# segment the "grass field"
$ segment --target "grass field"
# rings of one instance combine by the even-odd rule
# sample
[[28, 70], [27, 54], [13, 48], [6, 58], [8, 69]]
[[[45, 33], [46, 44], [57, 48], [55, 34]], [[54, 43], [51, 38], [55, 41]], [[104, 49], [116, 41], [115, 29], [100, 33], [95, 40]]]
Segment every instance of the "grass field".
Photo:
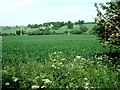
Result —
[[[2, 64], [3, 72], [3, 87], [9, 83], [11, 87], [26, 89], [31, 88], [35, 86], [39, 88], [114, 88], [119, 87], [120, 84], [118, 76], [118, 72], [114, 71], [109, 67], [101, 62], [100, 60], [106, 60], [107, 65], [108, 64], [110, 63], [108, 59], [103, 53], [108, 52], [108, 48], [102, 48], [99, 43], [95, 35], [50, 35], [46, 36], [44, 35], [40, 36], [7, 36], [3, 37], [2, 49], [2, 55], [3, 62], [2, 60], [3, 66]], [[100, 55], [98, 54], [103, 54], [103, 56], [96, 57], [96, 55]]]
[[[82, 55], [84, 57], [88, 57], [88, 58], [93, 55], [96, 55], [98, 53], [102, 53], [108, 50], [104, 49], [103, 50], [99, 43], [96, 39], [97, 39], [96, 36], [88, 35], [67, 35], [69, 36], [65, 35], [52, 35], [48, 36], [22, 36], [24, 37], [18, 36], [16, 37], [12, 36], [14, 37], [8, 36], [9, 37], [4, 37], [3, 46], [3, 53], [4, 51], [4, 49], [7, 51], [4, 52], [10, 52], [10, 51], [16, 52], [18, 51], [14, 51], [14, 50], [18, 50], [21, 51], [17, 53], [23, 54], [26, 52], [24, 51], [29, 52], [30, 56], [35, 56], [30, 54], [36, 54], [34, 55], [43, 57], [49, 54], [50, 53], [52, 53], [60, 51], [64, 52], [65, 55], [69, 57], [70, 54], [70, 58], [75, 56], [76, 55]], [[22, 52], [23, 52], [24, 53], [20, 53]], [[5, 49], [4, 47], [5, 47], [6, 47]], [[11, 50], [9, 51], [7, 50], [9, 50]]]
[[[62, 27], [57, 30], [52, 30], [54, 29], [50, 30], [51, 32], [56, 31], [54, 32], [61, 33], [66, 31], [70, 31], [75, 29], [79, 29], [80, 26], [78, 25], [74, 25], [74, 29], [68, 29], [67, 26], [64, 26]], [[97, 24], [82, 24], [88, 28], [88, 31], [92, 30], [92, 28]]]

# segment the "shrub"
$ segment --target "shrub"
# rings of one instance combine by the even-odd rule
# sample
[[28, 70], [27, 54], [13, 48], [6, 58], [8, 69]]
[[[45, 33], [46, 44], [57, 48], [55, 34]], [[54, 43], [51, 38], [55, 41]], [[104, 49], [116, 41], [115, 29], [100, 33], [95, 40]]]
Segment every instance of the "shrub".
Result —
[[97, 16], [96, 20], [98, 23], [99, 29], [98, 27], [97, 32], [98, 36], [102, 39], [100, 40], [105, 44], [103, 45], [108, 45], [108, 46], [116, 48], [116, 51], [119, 52], [120, 50], [120, 18], [119, 20], [120, 16], [120, 11], [119, 13], [120, 9], [120, 1], [118, 2], [109, 2], [105, 3], [108, 5], [105, 5], [101, 3], [98, 5], [100, 5], [102, 9], [106, 11], [105, 14], [102, 14], [102, 13], [99, 8], [97, 4], [95, 4], [95, 6], [97, 9]]
[[20, 29], [19, 31], [18, 29], [16, 32], [16, 35], [20, 35], [21, 33]]

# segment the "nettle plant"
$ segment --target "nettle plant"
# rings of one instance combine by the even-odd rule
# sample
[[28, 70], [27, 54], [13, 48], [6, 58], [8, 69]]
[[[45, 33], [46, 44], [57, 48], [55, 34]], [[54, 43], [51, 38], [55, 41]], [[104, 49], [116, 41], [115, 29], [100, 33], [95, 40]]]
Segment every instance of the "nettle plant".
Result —
[[[117, 52], [119, 52], [120, 50], [120, 1], [110, 1], [112, 2], [107, 2], [106, 5], [105, 5], [101, 3], [99, 5], [96, 3], [95, 2], [95, 6], [97, 10], [97, 17], [95, 19], [96, 23], [97, 21], [97, 26], [99, 27], [96, 31], [96, 32], [100, 38], [100, 39], [103, 44], [103, 45], [107, 45], [111, 47], [114, 47]], [[101, 10], [105, 11], [103, 14], [101, 11]]]

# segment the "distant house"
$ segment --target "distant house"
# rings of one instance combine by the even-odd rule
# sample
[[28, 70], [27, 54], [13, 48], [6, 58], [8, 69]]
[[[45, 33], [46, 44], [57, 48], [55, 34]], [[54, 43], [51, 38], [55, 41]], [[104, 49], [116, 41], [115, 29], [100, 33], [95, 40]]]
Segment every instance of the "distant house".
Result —
[[55, 25], [51, 24], [47, 27], [52, 28], [53, 28], [53, 26]]

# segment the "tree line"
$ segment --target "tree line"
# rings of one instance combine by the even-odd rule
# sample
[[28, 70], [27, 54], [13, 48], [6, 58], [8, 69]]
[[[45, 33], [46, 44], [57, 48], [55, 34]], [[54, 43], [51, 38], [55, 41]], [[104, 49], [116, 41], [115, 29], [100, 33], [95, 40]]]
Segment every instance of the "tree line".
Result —
[[73, 25], [75, 24], [76, 25], [84, 24], [85, 23], [84, 20], [78, 20], [78, 21], [74, 23], [72, 22], [71, 21], [65, 22], [48, 22], [41, 24], [28, 24], [28, 26], [26, 27], [30, 28], [34, 28], [45, 27], [49, 27], [55, 29], [59, 29], [60, 27], [68, 25], [69, 30], [70, 29], [73, 29]]

